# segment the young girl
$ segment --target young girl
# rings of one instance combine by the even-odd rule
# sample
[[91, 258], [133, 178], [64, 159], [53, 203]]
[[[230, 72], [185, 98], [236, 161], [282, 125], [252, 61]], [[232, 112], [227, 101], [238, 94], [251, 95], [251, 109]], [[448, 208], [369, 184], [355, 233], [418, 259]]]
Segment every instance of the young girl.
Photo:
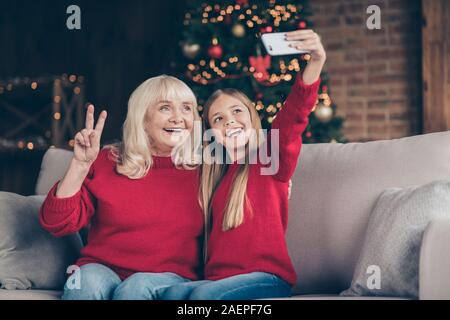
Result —
[[76, 232], [90, 223], [87, 245], [82, 249], [81, 256], [76, 265], [81, 268], [70, 276], [64, 289], [63, 299], [159, 299], [159, 291], [173, 284], [197, 279], [201, 260], [201, 251], [204, 218], [199, 204], [197, 191], [199, 170], [183, 145], [189, 143], [195, 120], [199, 120], [195, 96], [188, 86], [178, 79], [167, 76], [159, 76], [145, 81], [133, 92], [129, 100], [127, 117], [123, 127], [123, 142], [100, 150], [100, 141], [107, 111], [102, 112], [94, 129], [94, 108], [89, 106], [86, 118], [86, 128], [76, 134], [73, 159], [63, 179], [53, 186], [41, 208], [40, 221], [43, 227], [57, 237]]
[[[210, 230], [207, 245], [207, 257], [205, 267], [205, 280], [175, 285], [167, 289], [163, 295], [165, 299], [252, 299], [289, 296], [292, 288], [296, 281], [296, 275], [289, 256], [285, 240], [288, 216], [288, 183], [295, 170], [302, 143], [301, 136], [307, 125], [309, 115], [316, 102], [320, 73], [325, 61], [325, 52], [318, 35], [311, 30], [302, 30], [287, 33], [287, 40], [299, 49], [311, 51], [311, 58], [303, 73], [298, 75], [284, 106], [273, 122], [271, 137], [276, 129], [279, 132], [279, 167], [277, 173], [270, 175], [261, 174], [262, 164], [248, 164], [250, 131], [261, 129], [259, 117], [251, 101], [242, 93], [233, 89], [218, 90], [209, 99], [204, 107], [203, 119], [205, 130], [213, 129], [216, 142], [224, 146], [232, 164], [215, 163], [202, 165], [201, 187], [200, 191], [204, 212], [208, 217]], [[240, 156], [244, 147], [245, 164]], [[272, 160], [278, 156], [272, 149]]]

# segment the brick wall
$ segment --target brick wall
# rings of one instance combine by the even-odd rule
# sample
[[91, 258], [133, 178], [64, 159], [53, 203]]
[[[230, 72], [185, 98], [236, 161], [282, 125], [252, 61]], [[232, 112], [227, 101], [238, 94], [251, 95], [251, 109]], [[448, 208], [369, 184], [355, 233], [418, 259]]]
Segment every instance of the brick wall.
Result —
[[[328, 74], [331, 97], [337, 106], [337, 115], [345, 118], [344, 133], [350, 141], [364, 141], [396, 138], [418, 134], [422, 131], [421, 56], [421, 25], [420, 0], [309, 0], [313, 15], [311, 19], [314, 24], [314, 28], [321, 36], [327, 52], [327, 62], [325, 70]], [[366, 21], [369, 16], [366, 12], [367, 6], [377, 4], [381, 9], [381, 30], [369, 30], [366, 26]]]

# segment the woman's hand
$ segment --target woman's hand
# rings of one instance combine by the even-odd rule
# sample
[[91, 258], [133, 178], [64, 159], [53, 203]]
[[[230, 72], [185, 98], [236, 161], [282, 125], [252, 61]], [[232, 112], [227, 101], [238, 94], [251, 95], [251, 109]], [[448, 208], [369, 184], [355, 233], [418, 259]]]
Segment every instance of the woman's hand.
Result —
[[311, 29], [304, 30], [298, 30], [286, 33], [286, 40], [293, 42], [289, 45], [299, 50], [305, 50], [310, 52], [310, 59], [303, 73], [303, 80], [305, 84], [311, 84], [315, 82], [319, 77], [326, 59], [326, 53], [324, 48], [322, 44], [320, 36]]
[[105, 121], [107, 116], [107, 112], [105, 110], [101, 112], [95, 128], [94, 127], [94, 106], [89, 105], [86, 115], [86, 120], [85, 125], [86, 127], [77, 133], [74, 138], [75, 142], [74, 149], [74, 156], [73, 160], [81, 165], [81, 166], [88, 167], [94, 162], [97, 157], [100, 150], [100, 141]]

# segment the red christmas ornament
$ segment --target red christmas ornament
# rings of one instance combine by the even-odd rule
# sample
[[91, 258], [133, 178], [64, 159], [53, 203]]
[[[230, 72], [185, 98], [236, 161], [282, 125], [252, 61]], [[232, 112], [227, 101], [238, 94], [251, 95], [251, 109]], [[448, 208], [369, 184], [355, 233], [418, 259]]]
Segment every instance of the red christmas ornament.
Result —
[[272, 26], [268, 26], [266, 27], [265, 27], [261, 29], [261, 33], [271, 33], [273, 30]]
[[220, 59], [222, 57], [223, 53], [223, 48], [218, 44], [216, 45], [211, 45], [208, 49], [208, 55], [212, 58], [216, 59]]
[[300, 21], [298, 25], [299, 28], [302, 29], [306, 28], [306, 22], [304, 21]]
[[248, 0], [236, 0], [236, 4], [240, 5], [241, 6], [247, 5], [248, 4]]
[[306, 131], [306, 137], [311, 138], [312, 134], [309, 130], [307, 133]]
[[271, 67], [271, 59], [270, 55], [266, 55], [266, 56], [249, 57], [249, 61], [251, 68], [252, 66], [255, 70], [253, 74], [253, 75], [258, 82], [263, 82], [268, 80], [269, 78], [269, 74], [267, 70]]

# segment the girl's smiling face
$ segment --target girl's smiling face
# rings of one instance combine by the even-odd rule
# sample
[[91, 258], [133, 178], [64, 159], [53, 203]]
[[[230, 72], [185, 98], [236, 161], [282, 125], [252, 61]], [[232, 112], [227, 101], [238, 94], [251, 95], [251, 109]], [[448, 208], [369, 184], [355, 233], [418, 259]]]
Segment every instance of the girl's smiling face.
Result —
[[170, 156], [172, 149], [186, 138], [191, 132], [193, 128], [194, 118], [194, 107], [192, 102], [174, 101], [168, 100], [170, 101], [160, 101], [155, 105], [149, 108], [148, 109], [146, 114], [145, 129], [148, 135], [152, 145], [152, 154], [159, 156]]
[[244, 147], [248, 143], [252, 126], [251, 116], [248, 107], [243, 104], [240, 100], [232, 96], [225, 94], [223, 94], [215, 100], [209, 108], [208, 117], [208, 121], [211, 128], [215, 131], [214, 135], [219, 143], [223, 144], [229, 151]]

